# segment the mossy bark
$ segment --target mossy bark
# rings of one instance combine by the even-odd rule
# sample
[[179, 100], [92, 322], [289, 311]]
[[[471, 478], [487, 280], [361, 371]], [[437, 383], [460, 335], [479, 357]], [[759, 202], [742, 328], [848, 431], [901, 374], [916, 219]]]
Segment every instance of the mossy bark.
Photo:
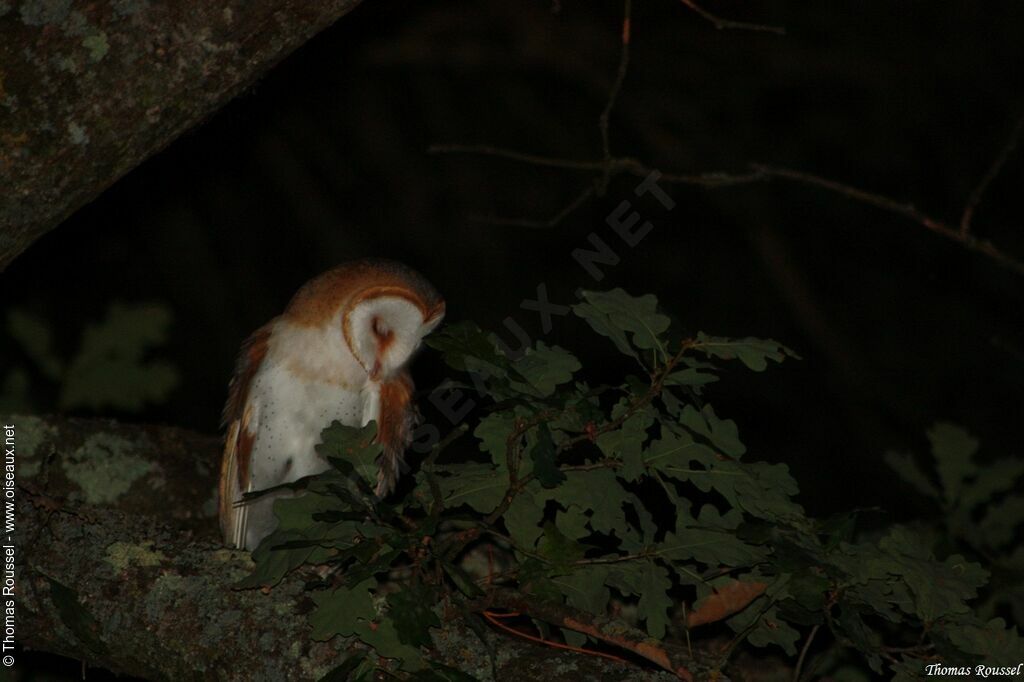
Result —
[[[307, 616], [312, 605], [302, 576], [291, 576], [270, 591], [236, 590], [232, 586], [253, 568], [248, 552], [227, 550], [219, 542], [212, 500], [219, 456], [219, 439], [168, 427], [131, 426], [110, 421], [8, 416], [3, 423], [14, 425], [18, 474], [16, 533], [18, 589], [18, 638], [24, 646], [74, 657], [117, 672], [155, 680], [316, 680], [337, 666], [360, 644], [340, 637], [324, 643], [311, 640]], [[499, 679], [544, 679], [548, 681], [591, 679], [640, 680], [675, 679], [655, 670], [548, 648], [492, 632], [485, 632], [486, 645], [456, 617], [434, 633], [434, 646], [427, 656], [484, 680], [493, 679], [490, 650]], [[115, 491], [103, 491], [104, 481], [115, 480]]]
[[174, 0], [166, 3], [147, 0], [104, 0], [78, 4], [67, 0], [0, 0], [0, 271], [35, 240], [126, 173], [243, 90], [275, 63], [357, 5], [359, 0]]

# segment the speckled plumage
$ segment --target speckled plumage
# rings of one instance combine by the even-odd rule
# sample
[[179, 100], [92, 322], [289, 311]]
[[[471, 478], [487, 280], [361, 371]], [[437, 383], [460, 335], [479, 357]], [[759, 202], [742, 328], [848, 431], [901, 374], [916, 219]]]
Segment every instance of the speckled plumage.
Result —
[[423, 337], [441, 321], [445, 303], [429, 283], [414, 271], [392, 261], [364, 260], [338, 266], [301, 287], [283, 314], [254, 333], [242, 348], [224, 415], [227, 433], [220, 480], [220, 520], [226, 544], [252, 550], [277, 525], [272, 510], [273, 501], [287, 492], [275, 492], [240, 505], [243, 493], [266, 489], [323, 471], [330, 465], [314, 451], [322, 429], [335, 419], [355, 427], [378, 421], [378, 439], [383, 445], [377, 489], [383, 496], [393, 489], [402, 455], [412, 434], [412, 382], [405, 367]]

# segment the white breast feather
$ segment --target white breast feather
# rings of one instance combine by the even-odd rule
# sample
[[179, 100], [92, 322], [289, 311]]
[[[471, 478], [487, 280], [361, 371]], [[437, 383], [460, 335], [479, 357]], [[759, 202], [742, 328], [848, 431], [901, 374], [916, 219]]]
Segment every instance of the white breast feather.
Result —
[[[363, 388], [368, 383], [366, 373], [347, 350], [339, 329], [300, 327], [280, 320], [274, 328], [267, 355], [253, 379], [248, 400], [258, 417], [258, 426], [251, 456], [250, 472], [251, 490], [262, 490], [322, 472], [329, 468], [327, 461], [315, 452], [321, 431], [335, 419], [348, 426], [362, 426], [379, 416], [379, 392]], [[277, 525], [272, 510], [273, 500], [283, 495], [277, 492], [255, 500], [248, 505], [245, 546], [251, 550]]]

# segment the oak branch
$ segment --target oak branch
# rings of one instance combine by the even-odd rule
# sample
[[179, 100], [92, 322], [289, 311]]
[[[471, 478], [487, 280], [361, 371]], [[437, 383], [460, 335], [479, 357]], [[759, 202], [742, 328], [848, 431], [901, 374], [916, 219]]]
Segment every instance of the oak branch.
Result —
[[171, 0], [163, 3], [144, 0], [103, 0], [78, 4], [63, 0], [25, 0], [21, 3], [0, 0], [0, 272], [29, 245], [147, 158], [236, 96], [277, 62], [357, 5], [359, 0]]
[[[18, 641], [26, 647], [57, 653], [121, 673], [149, 679], [316, 680], [338, 666], [361, 644], [338, 636], [327, 642], [313, 641], [307, 615], [313, 606], [303, 576], [290, 576], [270, 591], [233, 589], [233, 584], [250, 572], [253, 565], [247, 551], [224, 549], [219, 540], [214, 495], [220, 440], [174, 428], [129, 426], [110, 421], [6, 416], [3, 423], [15, 425], [18, 480], [16, 503], [18, 562]], [[431, 658], [482, 679], [565, 679], [671, 680], [677, 677], [656, 670], [536, 645], [483, 628], [468, 629], [462, 616], [455, 615], [434, 632]]]

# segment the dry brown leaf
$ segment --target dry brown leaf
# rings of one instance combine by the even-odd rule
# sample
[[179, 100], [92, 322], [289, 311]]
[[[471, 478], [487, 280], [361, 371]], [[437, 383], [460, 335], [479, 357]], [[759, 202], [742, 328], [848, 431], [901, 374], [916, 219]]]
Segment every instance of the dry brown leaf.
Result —
[[703, 624], [720, 621], [742, 610], [765, 591], [767, 584], [760, 582], [751, 582], [734, 581], [714, 589], [714, 593], [702, 601], [699, 607], [689, 613], [687, 617], [687, 627], [692, 628]]

